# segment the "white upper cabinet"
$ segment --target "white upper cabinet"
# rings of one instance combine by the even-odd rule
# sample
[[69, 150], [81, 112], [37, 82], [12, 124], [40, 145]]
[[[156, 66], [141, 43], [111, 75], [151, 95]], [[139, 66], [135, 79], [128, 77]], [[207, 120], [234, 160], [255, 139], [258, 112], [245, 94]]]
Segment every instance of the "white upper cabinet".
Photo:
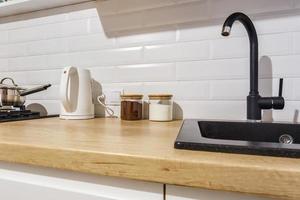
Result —
[[85, 2], [91, 1], [93, 0], [13, 0], [6, 2], [0, 3], [0, 17], [2, 17], [19, 14], [35, 11], [40, 10], [69, 5]]

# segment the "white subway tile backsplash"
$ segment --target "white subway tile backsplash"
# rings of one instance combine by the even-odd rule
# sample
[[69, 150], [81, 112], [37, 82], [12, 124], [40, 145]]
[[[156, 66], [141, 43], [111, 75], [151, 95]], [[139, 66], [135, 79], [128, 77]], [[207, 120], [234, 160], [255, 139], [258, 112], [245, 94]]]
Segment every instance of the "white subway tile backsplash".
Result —
[[30, 56], [28, 57], [23, 57], [9, 58], [8, 61], [8, 67], [12, 69], [18, 71], [25, 70], [23, 71], [30, 70], [36, 70], [47, 69], [46, 56]]
[[8, 50], [9, 45], [1, 45], [0, 43], [0, 58], [8, 58], [8, 56], [9, 54], [7, 50]]
[[300, 69], [299, 65], [300, 61], [300, 57], [298, 56], [293, 55], [289, 56], [277, 56], [271, 57], [272, 69], [273, 76], [274, 78], [285, 77], [283, 78], [290, 77], [299, 77], [300, 75]]
[[247, 80], [219, 80], [217, 81], [215, 80], [210, 82], [210, 98], [216, 100], [245, 100], [249, 92], [249, 81]]
[[[29, 84], [28, 79], [28, 74], [24, 71], [17, 71], [13, 72], [10, 71], [6, 72], [1, 72], [1, 77], [0, 77], [1, 79], [7, 77], [8, 77], [12, 78], [15, 82], [16, 84], [21, 85], [25, 84]], [[5, 81], [8, 81], [4, 83], [11, 84], [11, 81], [7, 80]]]
[[[274, 81], [273, 79], [268, 79], [269, 78], [265, 79], [260, 79], [258, 80], [259, 84], [258, 87], [260, 95], [264, 97], [277, 96], [278, 96], [278, 86], [279, 82]], [[286, 93], [288, 90], [283, 91]], [[249, 85], [249, 80], [248, 82], [248, 87]], [[249, 86], [248, 89], [249, 91]], [[276, 89], [276, 93], [275, 91]]]
[[300, 32], [295, 32], [297, 33], [293, 33], [293, 50], [295, 54], [300, 54]]
[[94, 68], [90, 68], [91, 74], [92, 74], [92, 78], [97, 81], [101, 84], [102, 83], [109, 83], [114, 82], [116, 74], [115, 76], [116, 71], [115, 67], [92, 67]]
[[11, 35], [9, 37], [10, 42], [22, 42], [34, 40], [50, 39], [54, 38], [81, 35], [87, 34], [89, 31], [89, 20], [87, 19], [79, 19], [81, 20], [62, 21], [57, 23], [43, 24], [39, 26], [35, 26], [28, 28], [24, 28], [12, 30], [10, 31]]
[[1, 74], [1, 78], [8, 77], [9, 77], [13, 78], [16, 84], [21, 85], [41, 85], [49, 83], [55, 85], [59, 84], [60, 82], [60, 80], [61, 70], [41, 70], [37, 71], [20, 71], [10, 72], [12, 71], [6, 72], [2, 72]]
[[168, 0], [163, 1], [155, 0], [112, 0], [108, 1], [96, 1], [4, 18], [0, 18], [0, 78], [8, 76], [14, 78], [18, 84], [30, 87], [47, 83], [54, 84], [49, 90], [29, 96], [27, 103], [40, 103], [47, 107], [50, 114], [59, 113], [59, 84], [62, 67], [72, 66], [90, 69], [98, 90], [106, 91], [110, 89], [124, 89], [125, 93], [143, 93], [146, 101], [148, 93], [173, 93], [175, 102], [175, 118], [246, 119], [246, 97], [249, 91], [249, 43], [247, 33], [240, 22], [234, 24], [230, 37], [221, 36], [222, 23], [231, 12], [242, 11], [251, 16], [258, 32], [260, 59], [259, 67], [260, 71], [259, 88], [261, 96], [276, 96], [278, 92], [278, 81], [280, 77], [285, 77], [283, 94], [286, 99], [286, 109], [282, 111], [273, 111], [273, 120], [294, 120], [296, 111], [300, 108], [300, 68], [298, 64], [300, 60], [300, 16], [297, 11], [299, 1], [289, 0]]
[[124, 93], [138, 93], [143, 94], [144, 92], [144, 87], [145, 87], [144, 83], [138, 82], [134, 82], [136, 83], [105, 83], [101, 84], [103, 91], [108, 90], [118, 89], [122, 88], [124, 91]]
[[178, 95], [174, 93], [176, 93], [176, 88], [178, 84], [175, 82], [167, 81], [169, 82], [148, 82], [144, 83], [142, 92], [143, 92], [146, 97], [146, 99], [148, 99], [148, 95], [151, 94], [165, 93], [169, 94], [173, 94], [175, 99], [176, 97], [177, 99]]
[[285, 83], [288, 81], [284, 80], [285, 82], [284, 81], [285, 86], [284, 84], [284, 90], [283, 88], [284, 92], [283, 95], [286, 96], [292, 96], [291, 100], [298, 100], [299, 102], [300, 98], [300, 86], [299, 88], [300, 83], [300, 79], [298, 77], [297, 79], [293, 79], [289, 82], [292, 82], [292, 85], [289, 85]]
[[259, 37], [259, 45], [260, 43], [259, 50], [260, 50], [262, 55], [287, 55], [292, 53], [292, 34], [290, 33], [284, 33], [282, 34], [278, 34], [266, 35]]
[[176, 40], [176, 31], [174, 27], [164, 27], [160, 28], [152, 28], [140, 31], [124, 31], [120, 33], [117, 34], [116, 42], [119, 47], [128, 46], [132, 46], [145, 45], [159, 43], [159, 44], [166, 43], [174, 43]]
[[57, 23], [53, 24], [49, 24], [42, 26], [42, 31], [43, 31], [45, 35], [45, 39], [53, 39], [66, 36], [66, 33], [62, 30], [64, 30], [64, 24], [62, 23]]
[[175, 80], [175, 64], [148, 64], [144, 65], [138, 65], [118, 66], [116, 70], [115, 82], [142, 82], [161, 81], [170, 81]]
[[8, 69], [8, 59], [0, 59], [0, 72], [7, 71]]
[[212, 46], [212, 53], [211, 57], [214, 59], [231, 58], [240, 58], [247, 57], [249, 54], [249, 43], [248, 38], [244, 37], [239, 37], [235, 38], [230, 37], [222, 39], [214, 40], [213, 40], [211, 44]]
[[178, 40], [181, 41], [186, 41], [205, 40], [219, 38], [221, 38], [221, 30], [220, 25], [212, 25], [209, 23], [201, 23], [197, 22], [199, 23], [192, 23], [179, 25], [179, 36]]
[[188, 43], [179, 43], [176, 48], [177, 48], [177, 54], [178, 59], [176, 60], [197, 60], [208, 59], [209, 57], [209, 43], [207, 42], [192, 42]]
[[115, 65], [129, 64], [133, 64], [140, 63], [142, 60], [142, 47], [132, 47], [128, 48], [124, 48], [108, 50], [97, 51], [83, 52], [70, 54], [70, 64], [75, 66], [86, 67], [108, 66]]
[[177, 59], [178, 53], [178, 49], [176, 44], [172, 44], [170, 45], [160, 45], [146, 46], [144, 50], [144, 58], [146, 62], [152, 62], [169, 61], [173, 61]]
[[92, 34], [99, 33], [104, 33], [104, 32], [101, 21], [100, 20], [98, 17], [93, 17], [95, 18], [89, 18], [88, 21], [88, 32]]
[[71, 65], [70, 56], [69, 54], [54, 54], [50, 55], [46, 55], [46, 65], [48, 69], [55, 69], [64, 67], [69, 66]]
[[209, 99], [210, 89], [209, 81], [192, 81], [190, 82], [178, 82], [176, 85], [174, 93], [175, 95], [175, 100], [183, 100], [181, 101], [188, 100], [200, 100]]
[[42, 55], [51, 54], [66, 53], [68, 50], [68, 41], [64, 39], [52, 39], [50, 40], [44, 40], [32, 42], [28, 43], [28, 50], [27, 54], [30, 55]]
[[141, 47], [132, 47], [128, 48], [123, 48], [107, 51], [106, 56], [107, 61], [114, 61], [112, 62], [120, 65], [122, 64], [133, 63], [137, 63], [142, 62], [142, 56], [143, 48]]
[[8, 58], [15, 57], [19, 57], [24, 56], [28, 54], [28, 47], [25, 43], [22, 43], [18, 44], [12, 44], [4, 45], [0, 46], [0, 57]]
[[178, 62], [176, 66], [176, 79], [180, 81], [181, 80], [194, 80], [209, 79], [213, 80], [218, 79], [247, 79], [249, 72], [249, 59], [226, 59], [224, 60], [214, 60], [204, 61], [182, 62]]
[[298, 25], [299, 19], [300, 19], [299, 16], [283, 16], [276, 18], [276, 20], [272, 19], [274, 18], [269, 18], [257, 20], [254, 20], [256, 29], [258, 33], [263, 34], [282, 33], [294, 31], [299, 31], [300, 25]]
[[271, 113], [273, 113], [273, 119], [276, 121], [285, 121], [294, 122], [296, 123], [300, 121], [299, 114], [300, 109], [299, 111], [300, 106], [299, 101], [286, 101], [284, 110], [275, 110]]
[[144, 57], [145, 61], [149, 62], [170, 61], [198, 60], [207, 59], [209, 58], [209, 42], [205, 42], [199, 41], [201, 42], [190, 42], [182, 43], [167, 45], [160, 45], [146, 46], [145, 48]]
[[0, 44], [3, 44], [8, 43], [8, 31], [0, 31]]
[[176, 102], [180, 107], [179, 111], [176, 112], [176, 117], [179, 118], [186, 118], [207, 119], [216, 119], [231, 120], [235, 120], [240, 119], [238, 120], [246, 119], [246, 101], [176, 101]]
[[113, 39], [108, 38], [103, 34], [105, 33], [102, 33], [98, 34], [89, 35], [85, 36], [73, 37], [69, 39], [68, 38], [69, 51], [82, 51], [97, 50], [109, 48], [113, 48], [115, 44], [115, 40], [112, 38]]
[[[243, 80], [245, 79], [241, 80], [214, 80], [210, 82], [210, 98], [213, 100], [245, 100], [249, 93], [250, 88], [249, 87], [249, 80]], [[278, 96], [279, 84], [279, 79], [259, 79], [259, 91], [261, 96], [266, 97], [274, 96]], [[287, 80], [284, 80], [284, 85], [283, 96], [288, 100], [292, 100], [294, 99], [293, 92], [294, 85], [293, 84], [293, 80], [289, 79], [285, 79]]]
[[56, 85], [60, 84], [60, 79], [62, 71], [63, 70], [42, 70], [40, 71], [28, 71], [24, 72], [24, 74], [23, 78], [25, 82], [24, 84], [28, 85], [29, 84], [41, 85], [51, 83], [49, 84]]
[[11, 43], [16, 43], [32, 41], [36, 40], [40, 40], [45, 39], [45, 36], [46, 32], [44, 32], [41, 26], [36, 26], [34, 27], [11, 30], [8, 33], [8, 41]]
[[104, 65], [109, 65], [103, 56], [103, 52], [93, 51], [90, 52], [85, 52], [71, 53], [67, 56], [69, 57], [68, 59], [70, 63], [70, 65], [78, 67], [92, 67]]
[[69, 36], [79, 35], [88, 34], [88, 23], [89, 23], [88, 19], [85, 19], [81, 20], [77, 20], [65, 22], [64, 21], [62, 31], [64, 35]]

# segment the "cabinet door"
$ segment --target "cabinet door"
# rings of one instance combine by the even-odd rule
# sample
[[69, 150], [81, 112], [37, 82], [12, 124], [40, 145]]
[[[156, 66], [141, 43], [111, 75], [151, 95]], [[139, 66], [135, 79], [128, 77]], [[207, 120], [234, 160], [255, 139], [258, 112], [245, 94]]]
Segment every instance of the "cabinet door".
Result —
[[38, 185], [24, 182], [8, 180], [0, 179], [0, 199], [13, 200], [69, 200], [116, 200], [111, 198], [89, 194], [85, 194], [80, 192], [74, 191], [70, 191], [53, 187], [42, 185]]
[[168, 185], [166, 187], [166, 200], [270, 200], [272, 199], [262, 197], [254, 196], [238, 193], [230, 192], [218, 191], [202, 189], [186, 187]]
[[0, 162], [0, 199], [7, 200], [142, 200], [163, 200], [163, 185], [161, 184], [151, 183], [118, 178], [107, 177], [73, 172], [67, 171], [21, 165], [4, 163]]

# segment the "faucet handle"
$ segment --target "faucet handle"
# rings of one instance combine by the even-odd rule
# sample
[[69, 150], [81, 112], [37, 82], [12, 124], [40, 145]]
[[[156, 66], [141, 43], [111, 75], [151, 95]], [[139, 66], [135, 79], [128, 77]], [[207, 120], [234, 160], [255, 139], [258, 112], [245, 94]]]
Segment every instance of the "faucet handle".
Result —
[[283, 97], [282, 98], [283, 86], [283, 78], [280, 78], [279, 81], [279, 92], [278, 97], [273, 97], [273, 108], [276, 109], [283, 109], [285, 104], [285, 101]]
[[282, 97], [283, 83], [283, 78], [280, 78], [279, 81], [279, 95], [277, 96]]
[[283, 97], [282, 98], [283, 84], [283, 78], [280, 78], [279, 81], [279, 93], [277, 97], [260, 97], [258, 100], [258, 104], [261, 109], [273, 109], [271, 108], [278, 110], [283, 109], [285, 105], [285, 101]]

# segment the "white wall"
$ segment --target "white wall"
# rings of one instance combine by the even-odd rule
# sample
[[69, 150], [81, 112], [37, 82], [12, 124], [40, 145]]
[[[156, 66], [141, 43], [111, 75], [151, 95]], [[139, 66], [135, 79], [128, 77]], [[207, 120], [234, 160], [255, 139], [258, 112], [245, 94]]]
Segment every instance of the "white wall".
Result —
[[177, 117], [192, 118], [208, 118], [245, 119], [246, 113], [245, 99], [249, 90], [249, 57], [248, 39], [243, 27], [238, 22], [234, 25], [232, 35], [228, 38], [224, 38], [220, 35], [222, 23], [229, 14], [235, 11], [243, 11], [252, 17], [259, 35], [260, 51], [260, 69], [261, 73], [260, 88], [262, 95], [277, 95], [278, 85], [278, 78], [284, 77], [284, 95], [286, 99], [286, 107], [284, 111], [274, 111], [272, 117], [276, 120], [293, 121], [300, 105], [300, 0], [150, 0], [110, 0], [103, 2], [93, 2], [31, 13], [0, 19], [0, 77], [11, 76], [20, 84], [31, 86], [50, 82], [54, 85], [49, 91], [33, 95], [29, 99], [28, 103], [39, 102], [46, 106], [50, 113], [59, 113], [58, 92], [58, 86], [60, 79], [60, 71], [62, 67], [72, 65], [91, 69], [93, 78], [101, 84], [103, 89], [112, 88], [124, 88], [125, 92], [140, 92], [146, 94], [157, 92], [169, 92], [175, 94], [175, 100], [178, 105], [176, 111]]

